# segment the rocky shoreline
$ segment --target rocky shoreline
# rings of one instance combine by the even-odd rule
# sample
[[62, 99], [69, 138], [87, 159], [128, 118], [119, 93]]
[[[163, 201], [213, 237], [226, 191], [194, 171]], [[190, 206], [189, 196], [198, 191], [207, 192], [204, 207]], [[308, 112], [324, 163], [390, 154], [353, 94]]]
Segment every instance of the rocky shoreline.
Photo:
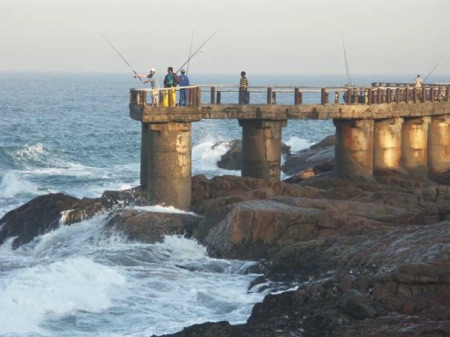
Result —
[[72, 224], [100, 213], [109, 213], [107, 226], [112, 230], [125, 232], [130, 239], [146, 242], [160, 241], [165, 234], [183, 234], [194, 238], [207, 247], [212, 256], [231, 259], [235, 258], [261, 261], [256, 267], [262, 275], [255, 283], [276, 282], [291, 290], [269, 295], [254, 308], [246, 324], [231, 325], [227, 322], [206, 323], [189, 327], [177, 333], [164, 336], [184, 337], [211, 336], [217, 337], [352, 336], [450, 336], [450, 187], [443, 183], [448, 180], [443, 175], [439, 180], [407, 175], [401, 172], [380, 174], [370, 178], [337, 178], [332, 171], [332, 142], [328, 140], [321, 145], [291, 156], [284, 166], [293, 176], [285, 182], [229, 176], [208, 179], [203, 176], [193, 177], [192, 214], [153, 213], [122, 208], [127, 205], [146, 205], [145, 192], [138, 188], [119, 192], [107, 191], [98, 199], [78, 199], [61, 194], [41, 196], [6, 214], [0, 221], [0, 243], [15, 235], [14, 248], [28, 242], [36, 236], [63, 224]]

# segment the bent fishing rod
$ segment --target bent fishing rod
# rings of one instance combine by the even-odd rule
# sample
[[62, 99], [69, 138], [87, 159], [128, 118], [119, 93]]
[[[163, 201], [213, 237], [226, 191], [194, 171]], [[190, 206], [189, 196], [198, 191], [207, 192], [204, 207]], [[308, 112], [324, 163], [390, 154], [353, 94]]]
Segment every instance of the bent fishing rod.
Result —
[[437, 68], [441, 63], [441, 61], [439, 61], [430, 72], [425, 78], [423, 81], [425, 83], [426, 81]]
[[125, 58], [111, 42], [103, 35], [102, 35], [105, 40], [114, 50], [122, 59], [130, 69], [131, 69], [135, 76], [134, 77], [139, 79], [140, 82], [143, 83], [142, 79]]
[[209, 40], [217, 33], [218, 29], [216, 29], [201, 45], [195, 52], [190, 55], [190, 56], [179, 68], [176, 72], [178, 73], [192, 58], [196, 55]]

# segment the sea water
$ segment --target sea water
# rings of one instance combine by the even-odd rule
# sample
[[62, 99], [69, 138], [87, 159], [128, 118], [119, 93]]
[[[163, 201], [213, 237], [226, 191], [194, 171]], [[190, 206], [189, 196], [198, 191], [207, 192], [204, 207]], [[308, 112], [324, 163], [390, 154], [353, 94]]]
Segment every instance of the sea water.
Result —
[[[131, 242], [118, 234], [108, 234], [104, 230], [105, 214], [71, 226], [63, 226], [15, 250], [10, 239], [0, 246], [0, 336], [145, 336], [175, 332], [191, 324], [227, 320], [234, 324], [246, 322], [255, 303], [260, 302], [273, 287], [248, 287], [257, 276], [248, 270], [256, 262], [214, 259], [208, 256], [204, 247], [192, 240], [176, 236], [166, 236], [163, 243], [151, 244]], [[77, 197], [98, 197], [106, 190], [123, 190], [139, 185], [141, 124], [129, 117], [129, 89], [143, 86], [128, 74], [74, 74], [1, 72], [0, 77], [0, 217], [37, 196], [52, 193], [61, 192]], [[210, 177], [226, 174], [240, 175], [240, 171], [229, 171], [217, 168], [217, 162], [228, 149], [226, 141], [241, 138], [241, 130], [236, 120], [205, 120], [192, 124], [192, 174], [204, 174]], [[306, 148], [335, 132], [331, 121], [290, 120], [283, 130], [283, 142], [290, 146], [293, 152]], [[339, 85], [344, 82], [343, 76], [253, 76], [249, 74], [250, 85]], [[237, 84], [240, 77], [219, 75], [190, 75], [192, 84]], [[145, 211], [181, 212], [175, 208], [149, 207]], [[389, 79], [366, 77], [366, 84]], [[265, 93], [253, 95], [251, 99], [264, 101]], [[223, 99], [238, 99], [230, 94]], [[280, 96], [279, 100], [293, 99]], [[221, 140], [221, 146], [212, 147]]]

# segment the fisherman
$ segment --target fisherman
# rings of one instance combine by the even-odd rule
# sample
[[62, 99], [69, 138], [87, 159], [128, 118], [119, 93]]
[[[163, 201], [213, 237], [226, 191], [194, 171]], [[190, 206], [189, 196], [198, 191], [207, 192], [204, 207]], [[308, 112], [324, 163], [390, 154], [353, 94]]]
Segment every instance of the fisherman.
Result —
[[424, 82], [420, 75], [418, 74], [415, 80], [415, 88], [422, 88], [422, 87], [424, 83]]
[[241, 76], [239, 90], [239, 104], [248, 104], [249, 102], [248, 84], [248, 80], [246, 76], [246, 72], [245, 71], [241, 71]]
[[178, 78], [178, 83], [181, 88], [180, 89], [179, 106], [186, 106], [188, 103], [187, 96], [188, 98], [188, 90], [190, 89], [184, 89], [181, 87], [185, 87], [190, 85], [189, 79], [186, 73], [185, 69], [181, 69], [181, 74]]
[[152, 106], [158, 106], [159, 102], [159, 83], [156, 74], [156, 70], [155, 68], [151, 68], [148, 75], [140, 74], [136, 73], [134, 77], [137, 77], [142, 81], [142, 78], [147, 78], [147, 80], [143, 81], [144, 84], [150, 83], [150, 84], [152, 91]]
[[[177, 74], [173, 72], [173, 67], [168, 67], [167, 72], [167, 74], [164, 79], [164, 87], [167, 88], [173, 88], [177, 86], [178, 84], [178, 78]], [[166, 106], [175, 106], [176, 104], [176, 93], [175, 89], [170, 89], [172, 90], [167, 90], [165, 93], [163, 105]]]

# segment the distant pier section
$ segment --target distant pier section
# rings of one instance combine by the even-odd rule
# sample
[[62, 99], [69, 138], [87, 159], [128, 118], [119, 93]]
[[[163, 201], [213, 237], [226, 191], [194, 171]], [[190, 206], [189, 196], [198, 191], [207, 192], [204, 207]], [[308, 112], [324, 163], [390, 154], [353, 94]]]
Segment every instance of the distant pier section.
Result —
[[[239, 87], [227, 85], [206, 85], [154, 90], [143, 88], [130, 90], [130, 118], [141, 122], [142, 130], [140, 185], [148, 190], [149, 200], [155, 204], [171, 205], [181, 209], [189, 209], [191, 202], [191, 123], [206, 119], [236, 119], [242, 130], [242, 176], [280, 180], [282, 128], [286, 126], [289, 119], [332, 119], [336, 128], [335, 171], [340, 176], [371, 176], [378, 171], [405, 169], [413, 174], [442, 173], [450, 170], [450, 83], [427, 85], [417, 88], [412, 85], [397, 83], [374, 83], [370, 86], [330, 87], [257, 86], [248, 88], [249, 104], [241, 104]], [[188, 89], [188, 105], [177, 106], [175, 91]], [[152, 106], [152, 94], [158, 95], [165, 106]]]

